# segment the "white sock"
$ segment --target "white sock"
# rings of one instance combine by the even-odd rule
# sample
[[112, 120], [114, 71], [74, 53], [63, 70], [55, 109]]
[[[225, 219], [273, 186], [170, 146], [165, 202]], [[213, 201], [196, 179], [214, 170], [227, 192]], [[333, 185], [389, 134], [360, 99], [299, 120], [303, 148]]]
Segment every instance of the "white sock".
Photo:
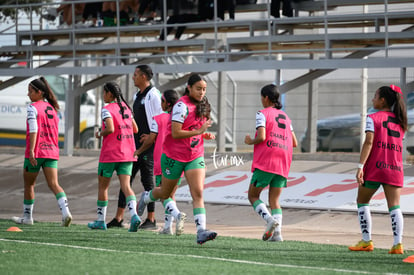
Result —
[[273, 232], [280, 234], [281, 234], [282, 220], [282, 214], [274, 214], [272, 215], [275, 220], [277, 221], [278, 225], [275, 229], [275, 231]]
[[176, 202], [172, 200], [170, 200], [170, 201], [166, 203], [164, 207], [166, 211], [172, 215], [175, 219], [177, 219], [178, 215], [180, 212], [177, 207], [176, 204]]
[[390, 211], [391, 223], [394, 239], [394, 244], [392, 245], [397, 245], [398, 243], [402, 243], [403, 227], [404, 225], [403, 216], [400, 208], [397, 208]]
[[271, 219], [272, 217], [265, 204], [266, 203], [260, 202], [254, 209], [267, 223], [270, 217]]
[[24, 204], [23, 209], [23, 218], [26, 219], [30, 219], [28, 220], [32, 219], [32, 216], [34, 204]]
[[371, 240], [372, 221], [370, 209], [368, 205], [363, 205], [358, 208], [358, 214], [361, 232], [362, 234], [362, 239], [367, 242]]
[[136, 209], [137, 203], [135, 199], [134, 200], [130, 200], [127, 204], [130, 216], [133, 217], [131, 216], [137, 215]]
[[171, 227], [173, 223], [174, 219], [174, 217], [170, 214], [165, 214], [165, 218], [164, 221], [165, 219], [164, 228], [166, 229]]
[[206, 228], [206, 214], [204, 213], [201, 213], [194, 215], [194, 219], [196, 226], [196, 230], [198, 231], [207, 229]]
[[69, 212], [67, 197], [65, 195], [64, 197], [60, 197], [58, 200], [58, 204], [63, 216], [65, 217], [69, 215], [67, 214], [70, 214], [70, 210]]
[[107, 206], [98, 206], [97, 209], [98, 221], [104, 221], [105, 223], [107, 208]]

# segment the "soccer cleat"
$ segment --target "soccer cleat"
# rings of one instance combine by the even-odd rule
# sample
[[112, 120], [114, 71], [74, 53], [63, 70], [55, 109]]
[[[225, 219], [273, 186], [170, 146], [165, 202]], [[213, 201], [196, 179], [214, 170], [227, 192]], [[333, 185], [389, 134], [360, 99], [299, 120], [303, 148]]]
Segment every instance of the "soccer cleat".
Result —
[[199, 230], [197, 233], [197, 243], [201, 245], [202, 244], [210, 240], [214, 240], [217, 236], [217, 233], [213, 231], [210, 231], [206, 229], [204, 230]]
[[349, 250], [354, 251], [365, 251], [370, 252], [374, 250], [374, 246], [372, 240], [368, 241], [361, 240], [354, 246], [348, 246]]
[[106, 225], [104, 221], [96, 221], [88, 223], [88, 228], [93, 229], [103, 230], [107, 230], [107, 229]]
[[145, 230], [156, 230], [159, 228], [156, 225], [156, 221], [154, 220], [153, 222], [151, 221], [147, 218], [141, 225], [139, 228]]
[[393, 245], [393, 247], [389, 250], [388, 254], [404, 254], [403, 246], [402, 243], [398, 243], [397, 245]]
[[140, 200], [137, 206], [137, 210], [138, 216], [142, 216], [145, 210], [145, 208], [147, 204], [146, 204], [144, 199], [145, 197], [148, 193], [147, 191], [146, 191], [142, 193], [141, 196]]
[[33, 225], [33, 219], [30, 219], [22, 217], [22, 218], [14, 216], [10, 219], [15, 222], [17, 224]]
[[138, 215], [133, 215], [131, 218], [131, 220], [130, 227], [128, 231], [131, 232], [137, 232], [139, 227], [141, 223], [141, 220]]
[[117, 222], [119, 221], [115, 218], [114, 218], [108, 223], [107, 224], [107, 228], [111, 228], [116, 227], [122, 228], [124, 227], [123, 220], [122, 218], [121, 221]]
[[62, 217], [62, 221], [61, 226], [65, 227], [69, 227], [71, 223], [72, 219], [72, 215], [70, 213], [66, 216]]
[[283, 238], [280, 232], [274, 232], [274, 233], [268, 240], [268, 241], [273, 242], [283, 242]]
[[184, 223], [186, 219], [187, 215], [183, 212], [180, 212], [177, 217], [176, 224], [176, 235], [179, 236], [183, 233], [184, 229]]
[[173, 235], [173, 232], [172, 227], [167, 227], [169, 228], [161, 228], [161, 230], [157, 233], [160, 234], [169, 235]]
[[278, 225], [277, 221], [275, 219], [271, 218], [270, 219], [267, 223], [266, 228], [266, 229], [262, 237], [262, 240], [265, 241], [269, 239], [273, 234], [275, 229]]

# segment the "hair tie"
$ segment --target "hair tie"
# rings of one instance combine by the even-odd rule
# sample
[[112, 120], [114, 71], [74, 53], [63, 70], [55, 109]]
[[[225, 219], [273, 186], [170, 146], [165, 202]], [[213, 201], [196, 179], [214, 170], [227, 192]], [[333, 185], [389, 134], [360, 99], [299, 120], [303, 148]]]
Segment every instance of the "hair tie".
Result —
[[391, 86], [390, 84], [390, 88], [397, 93], [400, 93], [402, 96], [402, 93], [401, 88], [397, 86], [392, 84]]

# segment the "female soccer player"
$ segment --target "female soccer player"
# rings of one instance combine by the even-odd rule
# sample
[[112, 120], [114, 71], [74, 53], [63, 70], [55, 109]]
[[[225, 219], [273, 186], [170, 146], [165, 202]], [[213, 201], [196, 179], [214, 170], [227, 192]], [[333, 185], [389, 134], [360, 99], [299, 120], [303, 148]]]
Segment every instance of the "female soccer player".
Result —
[[137, 231], [141, 221], [136, 212], [136, 198], [129, 184], [132, 167], [132, 162], [137, 160], [133, 156], [135, 148], [134, 133], [138, 133], [138, 128], [133, 117], [131, 109], [124, 99], [120, 87], [114, 82], [109, 82], [104, 85], [103, 100], [107, 105], [102, 108], [102, 130], [95, 133], [96, 138], [103, 138], [102, 146], [99, 160], [98, 173], [99, 186], [98, 193], [97, 210], [98, 218], [95, 222], [88, 223], [88, 227], [92, 229], [97, 229], [106, 230], [107, 228], [105, 221], [108, 202], [108, 188], [114, 171], [116, 171], [119, 178], [121, 188], [126, 196], [127, 205], [131, 216], [131, 221], [129, 231], [133, 233]]
[[362, 240], [355, 245], [348, 248], [352, 251], [373, 251], [374, 247], [371, 237], [372, 220], [369, 205], [370, 200], [379, 187], [383, 187], [390, 215], [394, 241], [392, 248], [387, 252], [390, 254], [403, 254], [402, 236], [403, 234], [403, 216], [400, 207], [400, 193], [403, 186], [404, 174], [403, 169], [402, 150], [403, 148], [402, 143], [404, 135], [407, 129], [407, 119], [406, 108], [402, 96], [401, 89], [394, 85], [381, 87], [377, 90], [373, 99], [372, 98], [373, 107], [379, 111], [367, 116], [366, 125], [366, 135], [360, 156], [360, 162], [357, 169], [356, 176], [359, 185], [357, 198], [358, 214], [361, 232], [362, 232]]
[[[153, 118], [150, 128], [150, 134], [145, 139], [142, 145], [134, 154], [134, 156], [138, 157], [150, 147], [155, 141], [154, 152], [154, 174], [156, 178], [156, 186], [160, 186], [162, 177], [161, 162], [162, 150], [166, 134], [167, 134], [167, 126], [171, 117], [171, 112], [173, 107], [179, 98], [179, 96], [177, 92], [173, 90], [166, 90], [161, 97], [161, 105], [164, 113], [158, 115]], [[174, 198], [174, 194], [180, 182], [175, 186], [172, 196], [162, 202], [165, 209], [165, 220], [164, 227], [158, 232], [161, 234], [173, 235], [172, 226], [174, 218], [169, 212], [178, 211]], [[181, 235], [180, 228], [176, 232], [177, 235]]]
[[[173, 107], [172, 116], [171, 121], [168, 126], [168, 132], [165, 139], [161, 161], [162, 174], [162, 185], [142, 194], [138, 208], [138, 212], [141, 212], [149, 202], [160, 199], [164, 200], [170, 197], [181, 176], [183, 171], [189, 186], [191, 195], [193, 200], [193, 211], [197, 232], [197, 243], [202, 244], [217, 237], [217, 233], [206, 229], [206, 212], [204, 207], [203, 192], [205, 176], [205, 168], [203, 139], [214, 139], [215, 137], [212, 133], [204, 133], [211, 125], [210, 113], [211, 109], [209, 102], [205, 96], [207, 84], [205, 80], [198, 74], [192, 74], [189, 78], [186, 90], [184, 94]], [[185, 218], [185, 213], [170, 212], [178, 222], [177, 228], [183, 226]]]
[[[253, 140], [248, 133], [245, 138], [245, 143], [249, 145], [254, 145], [254, 151], [252, 167], [253, 174], [248, 192], [248, 198], [254, 209], [267, 223], [266, 229], [262, 237], [264, 241], [268, 240], [273, 241], [284, 241], [281, 234], [282, 216], [282, 211], [279, 200], [282, 190], [287, 184], [287, 179], [291, 165], [293, 148], [297, 146], [297, 140], [292, 128], [291, 121], [285, 112], [281, 110], [282, 106], [280, 102], [280, 94], [276, 85], [271, 84], [264, 86], [261, 90], [261, 101], [264, 108], [256, 113], [256, 134]], [[265, 203], [260, 200], [260, 193], [269, 185], [269, 203], [271, 210], [270, 214]]]
[[47, 81], [43, 76], [30, 82], [28, 89], [28, 95], [32, 103], [27, 107], [27, 124], [26, 145], [24, 165], [24, 194], [23, 217], [12, 217], [13, 221], [19, 224], [25, 224], [32, 225], [34, 220], [32, 216], [35, 198], [34, 190], [34, 186], [41, 167], [42, 167], [48, 186], [55, 195], [62, 213], [62, 226], [69, 226], [72, 220], [71, 214], [69, 210], [66, 195], [64, 191], [58, 182], [57, 164], [59, 158], [58, 135], [58, 114], [59, 106], [56, 98]]

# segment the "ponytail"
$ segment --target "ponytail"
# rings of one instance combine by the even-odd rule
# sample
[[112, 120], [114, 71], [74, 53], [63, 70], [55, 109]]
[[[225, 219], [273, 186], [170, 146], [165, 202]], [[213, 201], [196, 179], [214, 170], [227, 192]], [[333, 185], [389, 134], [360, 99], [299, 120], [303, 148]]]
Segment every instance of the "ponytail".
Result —
[[268, 97], [269, 100], [274, 104], [274, 108], [279, 109], [280, 109], [283, 107], [280, 101], [280, 94], [279, 90], [277, 86], [273, 84], [271, 84], [264, 86], [261, 90], [261, 95], [264, 97]]
[[43, 76], [39, 78], [32, 81], [31, 81], [29, 85], [37, 91], [41, 91], [43, 98], [44, 98], [49, 102], [57, 112], [60, 108], [57, 99], [50, 86], [46, 79]]
[[128, 107], [132, 114], [132, 110], [131, 108], [126, 101], [123, 96], [121, 90], [119, 86], [116, 82], [106, 82], [104, 86], [104, 90], [111, 93], [116, 99], [118, 105], [120, 109], [121, 115], [123, 119], [128, 118], [128, 116], [124, 114], [124, 108], [122, 105], [122, 101]]
[[174, 90], [165, 90], [162, 96], [162, 100], [166, 102], [167, 102], [169, 108], [172, 108], [178, 100], [179, 98], [179, 94]]
[[404, 132], [406, 132], [408, 128], [407, 115], [406, 107], [402, 97], [402, 93], [400, 87], [393, 85], [389, 86], [383, 86], [378, 89], [379, 96], [380, 98], [384, 98], [387, 103], [388, 106], [394, 114], [396, 118], [398, 124], [400, 125]]

